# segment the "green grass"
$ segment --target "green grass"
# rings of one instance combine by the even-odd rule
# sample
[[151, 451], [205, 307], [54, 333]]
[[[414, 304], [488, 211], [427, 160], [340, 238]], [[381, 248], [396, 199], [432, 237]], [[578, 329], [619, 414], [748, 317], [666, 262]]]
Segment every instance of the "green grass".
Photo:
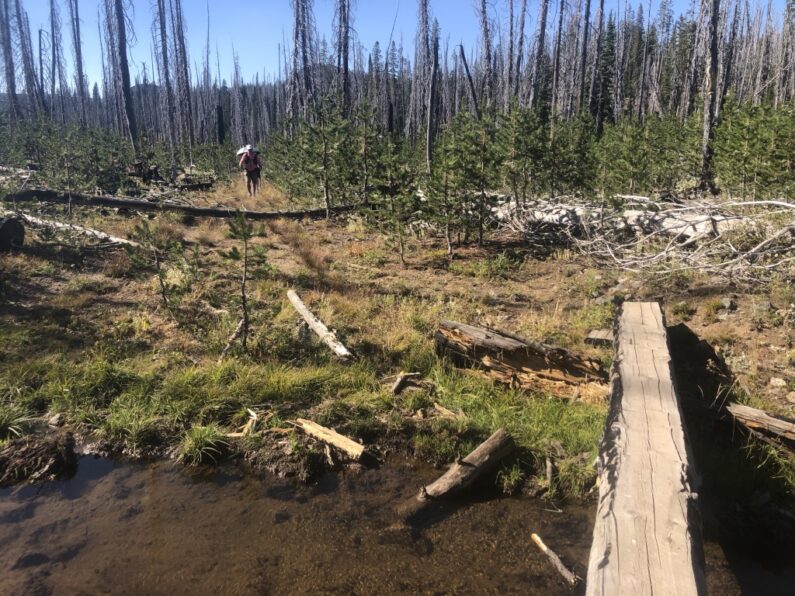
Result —
[[485, 279], [504, 279], [508, 278], [510, 274], [521, 267], [522, 262], [512, 257], [505, 253], [501, 253], [495, 256], [491, 256], [478, 260], [469, 260], [461, 262], [455, 261], [451, 262], [448, 269], [451, 273]]
[[[593, 463], [603, 433], [608, 405], [592, 405], [518, 391], [496, 384], [472, 371], [464, 371], [450, 367], [445, 362], [437, 362], [427, 376], [435, 384], [435, 392], [412, 391], [395, 398], [386, 390], [357, 392], [322, 407], [318, 422], [340, 428], [358, 437], [379, 434], [371, 429], [373, 425], [380, 426], [384, 433], [406, 436], [415, 455], [443, 466], [468, 453], [499, 428], [504, 428], [512, 434], [517, 444], [520, 458], [519, 470], [523, 478], [540, 472], [547, 455], [552, 455], [556, 460], [557, 473], [553, 481], [552, 494], [559, 495], [583, 494], [595, 479]], [[455, 420], [435, 417], [417, 421], [410, 418], [417, 410], [431, 409], [434, 402], [465, 416]], [[501, 486], [519, 483], [515, 470], [510, 478], [500, 477], [499, 482]]]
[[30, 420], [26, 411], [17, 405], [5, 403], [0, 403], [0, 444], [5, 441], [12, 438], [21, 436], [28, 431]]
[[228, 447], [228, 443], [224, 440], [221, 430], [216, 425], [197, 425], [187, 430], [180, 443], [178, 460], [190, 466], [212, 463], [217, 463], [224, 451]]

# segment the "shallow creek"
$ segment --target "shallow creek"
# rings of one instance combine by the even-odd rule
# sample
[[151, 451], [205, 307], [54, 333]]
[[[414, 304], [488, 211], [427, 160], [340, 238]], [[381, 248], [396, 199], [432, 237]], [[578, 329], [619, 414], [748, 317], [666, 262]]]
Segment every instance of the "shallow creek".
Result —
[[[155, 594], [381, 593], [482, 593], [571, 594], [529, 538], [536, 531], [578, 575], [585, 576], [595, 506], [589, 505], [563, 506], [563, 513], [551, 510], [549, 504], [525, 498], [477, 498], [457, 505], [418, 529], [395, 529], [395, 506], [415, 494], [418, 486], [440, 475], [438, 470], [397, 459], [378, 469], [326, 475], [314, 486], [297, 486], [293, 481], [218, 472], [209, 477], [191, 477], [171, 462], [141, 465], [126, 464], [92, 457], [82, 457], [76, 475], [68, 481], [0, 490], [0, 594], [74, 593]], [[706, 544], [710, 593], [739, 593], [741, 589], [718, 545]], [[764, 571], [768, 594], [787, 584], [785, 577]]]

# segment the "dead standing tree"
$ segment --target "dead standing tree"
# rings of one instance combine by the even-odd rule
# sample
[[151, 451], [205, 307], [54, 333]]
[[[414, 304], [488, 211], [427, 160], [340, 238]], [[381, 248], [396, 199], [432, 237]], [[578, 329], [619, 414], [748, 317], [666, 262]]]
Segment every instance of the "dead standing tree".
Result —
[[720, 10], [720, 0], [702, 0], [702, 10], [709, 10], [710, 17], [708, 31], [709, 60], [704, 89], [704, 113], [701, 158], [700, 189], [716, 192], [712, 161], [714, 153], [713, 145], [717, 99], [718, 81], [718, 25]]
[[165, 90], [165, 111], [164, 118], [170, 155], [170, 164], [171, 178], [174, 178], [176, 166], [175, 157], [175, 137], [174, 126], [176, 119], [176, 108], [173, 94], [168, 45], [168, 35], [166, 21], [165, 0], [157, 0], [157, 24], [153, 28], [154, 46], [158, 48], [157, 57], [161, 83], [160, 87]]
[[87, 96], [88, 92], [84, 72], [84, 68], [82, 52], [82, 42], [80, 28], [80, 18], [79, 13], [78, 0], [68, 0], [74, 56], [75, 79], [75, 84], [79, 105], [79, 119], [80, 123], [85, 125], [88, 121], [87, 110]]
[[2, 50], [4, 71], [6, 87], [6, 92], [8, 96], [10, 116], [14, 118], [21, 113], [16, 88], [16, 72], [12, 42], [10, 4], [10, 0], [0, 0], [0, 50]]

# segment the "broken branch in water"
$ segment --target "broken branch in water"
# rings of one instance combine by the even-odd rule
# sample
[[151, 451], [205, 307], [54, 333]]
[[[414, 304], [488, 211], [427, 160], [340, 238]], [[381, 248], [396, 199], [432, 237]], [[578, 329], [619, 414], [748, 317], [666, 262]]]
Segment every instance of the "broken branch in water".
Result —
[[548, 558], [555, 568], [570, 586], [576, 585], [581, 579], [569, 570], [562, 562], [557, 554], [546, 546], [542, 540], [536, 533], [532, 533], [531, 538], [538, 547]]
[[322, 426], [314, 422], [300, 418], [299, 417], [296, 421], [296, 425], [306, 433], [313, 437], [333, 446], [346, 454], [355, 461], [360, 460], [365, 450], [364, 446], [350, 438], [340, 434], [333, 430]]
[[503, 429], [499, 429], [464, 458], [454, 462], [446, 472], [434, 482], [421, 488], [419, 494], [398, 508], [398, 513], [405, 519], [413, 517], [435, 500], [451, 496], [462, 491], [471, 485], [479, 478], [494, 468], [500, 461], [514, 450], [515, 444], [510, 434]]

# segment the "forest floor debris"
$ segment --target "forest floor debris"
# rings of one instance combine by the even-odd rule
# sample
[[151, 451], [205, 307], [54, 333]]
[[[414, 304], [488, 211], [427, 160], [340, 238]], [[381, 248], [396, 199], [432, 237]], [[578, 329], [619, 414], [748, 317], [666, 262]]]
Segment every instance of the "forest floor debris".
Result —
[[[433, 335], [441, 320], [454, 319], [561, 347], [608, 368], [611, 348], [583, 343], [590, 331], [610, 326], [616, 304], [630, 297], [665, 300], [669, 322], [686, 321], [717, 347], [743, 383], [747, 403], [776, 415], [792, 416], [793, 406], [786, 397], [795, 387], [789, 371], [795, 354], [787, 342], [795, 291], [785, 280], [773, 279], [764, 291], [729, 286], [724, 279], [701, 271], [619, 272], [567, 248], [539, 252], [515, 233], [496, 234], [485, 246], [461, 245], [452, 261], [428, 233], [406, 239], [406, 266], [402, 266], [392, 241], [355, 216], [328, 220], [276, 221], [258, 225], [250, 247], [251, 336], [248, 356], [233, 345], [222, 363], [217, 360], [239, 320], [237, 265], [228, 266], [241, 256], [224, 220], [185, 220], [176, 214], [159, 213], [150, 220], [154, 237], [171, 247], [163, 262], [162, 276], [175, 317], [160, 300], [156, 272], [143, 253], [119, 248], [102, 254], [80, 249], [92, 239], [52, 238], [34, 231], [27, 249], [0, 257], [4, 274], [0, 284], [0, 385], [3, 407], [21, 407], [27, 415], [61, 413], [68, 429], [107, 452], [137, 457], [186, 452], [212, 463], [214, 457], [240, 455], [250, 468], [309, 479], [331, 464], [324, 450], [286, 423], [297, 418], [309, 419], [369, 446], [380, 456], [397, 450], [444, 466], [465, 454], [501, 425], [513, 434], [521, 457], [498, 473], [507, 491], [544, 489], [549, 498], [586, 493], [594, 481], [592, 464], [606, 415], [605, 403], [548, 399], [547, 394], [496, 385], [472, 371], [454, 368], [434, 351]], [[324, 344], [296, 328], [296, 314], [285, 297], [287, 289], [297, 289], [307, 309], [336, 327], [337, 338], [359, 357], [353, 362], [338, 362]], [[71, 222], [123, 238], [136, 239], [135, 227], [145, 216], [94, 207], [73, 209]], [[257, 421], [255, 429], [229, 443], [226, 433], [242, 433], [250, 418], [249, 410], [269, 413]], [[396, 395], [392, 388], [403, 370], [416, 373]], [[45, 206], [45, 217], [62, 218], [64, 207]], [[268, 199], [249, 201], [248, 207], [268, 210]], [[197, 195], [194, 204], [209, 202], [211, 193]], [[769, 384], [771, 378], [784, 379], [784, 388]], [[735, 309], [722, 306], [728, 294]], [[235, 194], [239, 188], [212, 191]]]

